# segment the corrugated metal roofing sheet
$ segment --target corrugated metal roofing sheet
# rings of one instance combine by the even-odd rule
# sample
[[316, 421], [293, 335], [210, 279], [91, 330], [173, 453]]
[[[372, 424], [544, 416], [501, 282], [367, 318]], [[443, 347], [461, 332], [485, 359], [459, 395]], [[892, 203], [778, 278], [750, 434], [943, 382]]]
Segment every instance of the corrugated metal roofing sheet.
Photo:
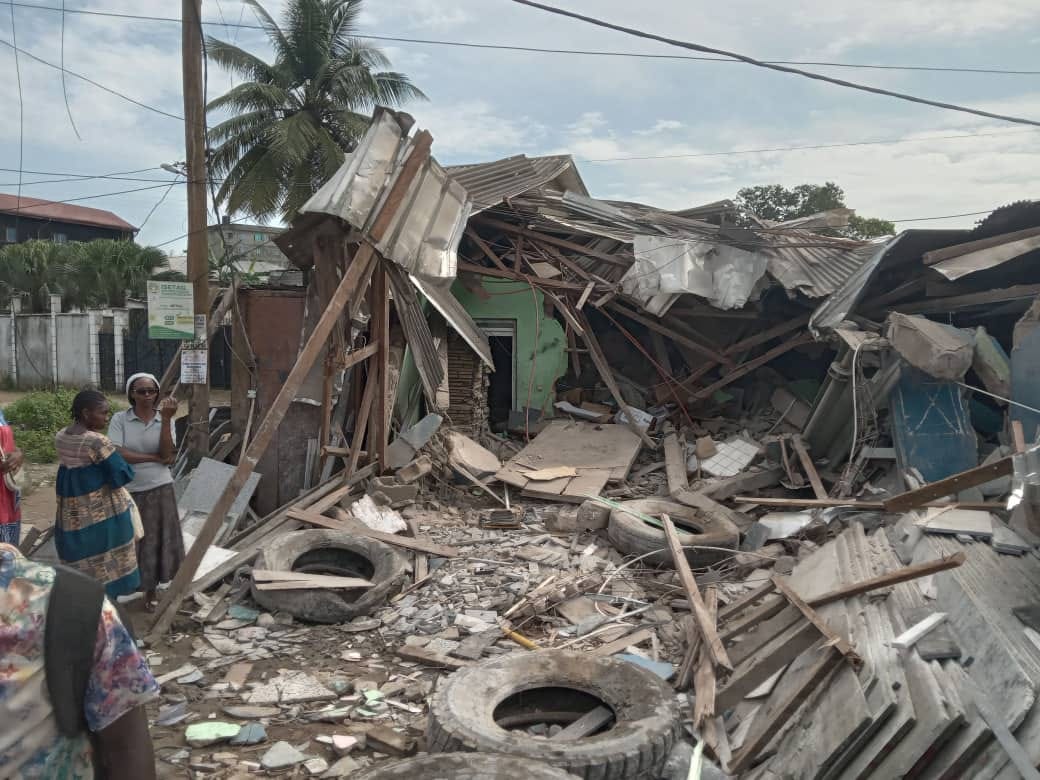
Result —
[[770, 256], [768, 272], [788, 290], [797, 290], [811, 298], [823, 297], [831, 294], [891, 239], [872, 242], [847, 241], [830, 246], [808, 246], [784, 247], [782, 243], [810, 243], [827, 244], [830, 240], [817, 234], [804, 233], [799, 235], [785, 235], [772, 238], [781, 245], [769, 251]]
[[138, 229], [110, 211], [22, 196], [7, 194], [0, 194], [0, 213], [8, 213], [35, 219], [40, 219], [107, 228], [127, 232], [136, 232]]
[[545, 156], [530, 158], [522, 154], [496, 161], [447, 167], [448, 173], [465, 188], [473, 203], [473, 212], [485, 210], [506, 200], [544, 186], [560, 178], [561, 189], [568, 189], [587, 194], [587, 190], [570, 155]]

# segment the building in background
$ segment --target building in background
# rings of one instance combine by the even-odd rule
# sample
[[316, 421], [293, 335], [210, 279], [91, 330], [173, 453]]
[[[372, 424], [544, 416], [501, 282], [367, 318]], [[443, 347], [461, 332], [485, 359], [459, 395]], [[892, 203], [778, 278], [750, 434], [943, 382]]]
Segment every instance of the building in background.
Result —
[[266, 273], [287, 268], [289, 264], [288, 259], [274, 243], [274, 239], [284, 232], [283, 228], [249, 224], [233, 223], [226, 217], [220, 225], [211, 225], [208, 229], [208, 243], [211, 256], [216, 257], [222, 256], [226, 248], [242, 271], [247, 270], [250, 263], [254, 264], [254, 273]]
[[63, 243], [73, 241], [87, 242], [99, 239], [132, 240], [138, 229], [110, 211], [22, 196], [0, 193], [0, 245], [20, 243], [38, 239]]

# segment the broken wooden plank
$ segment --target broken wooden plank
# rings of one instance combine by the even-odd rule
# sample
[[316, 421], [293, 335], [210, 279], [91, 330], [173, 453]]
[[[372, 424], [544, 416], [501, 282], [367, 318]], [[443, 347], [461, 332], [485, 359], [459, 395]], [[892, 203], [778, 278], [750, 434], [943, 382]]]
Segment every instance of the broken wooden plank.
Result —
[[[727, 622], [721, 632], [721, 638], [726, 642], [749, 631], [753, 628], [777, 615], [787, 607], [788, 603], [782, 597], [772, 597], [749, 614], [737, 616], [733, 622]], [[774, 590], [771, 586], [770, 591]]]
[[685, 454], [681, 451], [677, 433], [671, 432], [665, 436], [663, 445], [665, 457], [667, 482], [669, 494], [673, 496], [682, 491], [688, 490], [689, 484], [687, 475]]
[[910, 648], [945, 621], [948, 613], [942, 612], [934, 612], [913, 625], [896, 637], [891, 640], [890, 645], [898, 649], [906, 649]]
[[[945, 621], [916, 641], [915, 647], [919, 656], [926, 661], [955, 659], [960, 658], [962, 654], [951, 630], [949, 622]], [[904, 615], [909, 624], [913, 625], [928, 617], [933, 611], [931, 607], [922, 606], [904, 610]]]
[[298, 588], [312, 587], [317, 588], [365, 588], [375, 586], [371, 581], [363, 578], [315, 574], [311, 574], [303, 572], [288, 572], [253, 569], [252, 576], [259, 589], [264, 590], [295, 589], [291, 587], [261, 587], [273, 585], [299, 583]]
[[[320, 590], [371, 588], [375, 583], [359, 578], [330, 578], [323, 580], [284, 580], [254, 583], [254, 587], [260, 591], [278, 591], [311, 589]], [[338, 579], [340, 582], [333, 582], [332, 579]]]
[[792, 606], [799, 610], [802, 614], [821, 634], [826, 640], [827, 645], [834, 648], [840, 652], [845, 660], [857, 668], [862, 665], [862, 660], [854, 651], [848, 641], [833, 630], [816, 611], [799, 596], [782, 576], [774, 574], [772, 578], [773, 584]]
[[1013, 461], [1011, 456], [986, 464], [982, 465], [923, 486], [917, 489], [905, 492], [885, 501], [884, 506], [885, 510], [891, 512], [904, 512], [921, 506], [931, 501], [958, 493], [969, 488], [984, 484], [1000, 477], [1010, 475], [1013, 470]]
[[550, 739], [561, 741], [567, 741], [580, 739], [593, 734], [614, 719], [614, 713], [610, 708], [600, 705], [571, 723]]
[[734, 706], [749, 693], [770, 678], [778, 671], [792, 662], [803, 653], [820, 644], [822, 639], [819, 630], [813, 625], [805, 621], [800, 621], [784, 632], [773, 637], [756, 652], [737, 667], [717, 694], [717, 707], [721, 712]]
[[815, 495], [817, 499], [828, 499], [829, 495], [823, 484], [812, 460], [800, 435], [795, 435], [791, 437], [791, 443], [797, 454]]
[[[694, 679], [695, 702], [694, 713], [694, 725], [698, 730], [716, 715], [716, 691], [717, 681], [711, 657], [706, 644], [702, 642], [699, 653]], [[713, 623], [717, 618], [718, 604], [717, 589], [712, 586], [706, 589], [705, 600], [706, 606]]]
[[660, 321], [643, 315], [626, 307], [615, 301], [610, 303], [609, 307], [624, 317], [664, 336], [676, 343], [696, 353], [728, 368], [735, 368], [735, 363], [731, 358], [691, 339], [671, 328], [662, 325]]
[[724, 376], [712, 384], [702, 389], [690, 393], [691, 400], [697, 401], [709, 398], [716, 392], [789, 351], [812, 341], [812, 336], [808, 333], [802, 333], [784, 342], [759, 356], [725, 372]]
[[624, 636], [595, 648], [590, 651], [590, 655], [606, 657], [622, 651], [629, 647], [637, 645], [650, 639], [654, 633], [652, 629], [647, 628], [643, 628]]
[[[797, 507], [814, 508], [847, 507], [856, 509], [879, 510], [886, 510], [886, 504], [881, 501], [867, 501], [854, 499], [778, 498], [738, 495], [733, 498], [734, 503], [741, 504], [750, 504], [768, 507]], [[997, 510], [1006, 509], [1006, 504], [999, 502], [962, 502], [949, 504], [936, 502], [927, 502], [918, 507], [936, 507], [981, 510]]]
[[733, 477], [725, 478], [708, 485], [698, 492], [717, 501], [723, 501], [746, 491], [751, 491], [771, 487], [777, 484], [783, 475], [782, 467], [777, 466], [756, 471], [747, 471]]
[[420, 539], [415, 539], [376, 531], [352, 518], [338, 519], [332, 519], [308, 510], [292, 509], [287, 513], [290, 518], [312, 525], [332, 529], [360, 533], [369, 538], [384, 542], [395, 546], [417, 551], [440, 557], [457, 557], [459, 553], [458, 548], [438, 544]]
[[923, 563], [904, 567], [876, 577], [850, 584], [807, 600], [807, 604], [812, 607], [817, 607], [850, 597], [933, 574], [960, 566], [966, 561], [965, 552], [959, 552], [954, 555]]
[[470, 661], [455, 658], [431, 651], [423, 647], [415, 647], [407, 645], [403, 645], [394, 652], [400, 657], [406, 660], [418, 662], [429, 666], [442, 667], [452, 671], [456, 671], [471, 665]]
[[733, 667], [724, 646], [716, 631], [715, 619], [710, 614], [705, 603], [681, 546], [674, 524], [666, 514], [661, 516], [667, 542], [680, 581], [690, 603], [701, 634], [714, 663], [732, 671]]
[[771, 580], [767, 580], [762, 585], [746, 594], [738, 600], [720, 609], [717, 620], [722, 621], [734, 614], [740, 613], [749, 606], [754, 603], [773, 592], [775, 589]]
[[636, 422], [636, 417], [624, 398], [610, 368], [610, 366], [588, 321], [584, 318], [584, 314], [580, 314], [580, 321], [586, 332], [581, 337], [589, 350], [589, 354], [603, 381], [610, 391], [615, 401], [624, 414], [628, 427], [639, 436], [643, 443], [651, 449], [656, 449], [657, 445]]
[[766, 747], [775, 735], [816, 689], [838, 666], [840, 655], [828, 648], [823, 650], [820, 657], [809, 669], [802, 680], [786, 699], [778, 703], [767, 711], [760, 711], [755, 720], [752, 733], [746, 738], [740, 751], [732, 760], [727, 769], [731, 774], [738, 775], [748, 769], [759, 752]]
[[631, 263], [631, 259], [617, 256], [543, 233], [489, 217], [485, 212], [473, 217], [478, 223], [493, 227], [505, 232], [525, 237], [547, 244], [575, 252], [583, 256], [594, 257], [614, 265], [627, 269]]

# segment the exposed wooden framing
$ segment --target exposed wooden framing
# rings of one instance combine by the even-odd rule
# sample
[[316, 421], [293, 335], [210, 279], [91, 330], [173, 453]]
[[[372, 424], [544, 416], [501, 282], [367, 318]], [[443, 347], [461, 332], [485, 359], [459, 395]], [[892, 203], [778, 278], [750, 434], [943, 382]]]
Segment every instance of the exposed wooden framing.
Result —
[[733, 667], [724, 646], [716, 631], [715, 619], [709, 612], [681, 546], [674, 524], [666, 515], [662, 515], [662, 522], [668, 546], [671, 553], [678, 576], [689, 601], [704, 643], [714, 664], [721, 666], [732, 672]]
[[663, 336], [658, 331], [651, 331], [650, 336], [653, 348], [655, 360], [668, 376], [673, 376], [673, 369], [667, 349], [667, 345]]
[[425, 130], [414, 136], [412, 149], [373, 223], [366, 240], [359, 248], [309, 337], [293, 367], [260, 425], [243, 458], [211, 511], [158, 608], [156, 618], [149, 631], [149, 637], [155, 641], [170, 627], [202, 559], [221, 527], [231, 506], [262, 457], [296, 394], [320, 353], [324, 349], [349, 302], [351, 315], [356, 312], [353, 304], [360, 308], [361, 294], [380, 259], [372, 245], [381, 239], [403, 201], [419, 169], [429, 158], [432, 136]]
[[806, 601], [810, 607], [818, 607], [847, 598], [958, 567], [966, 561], [965, 552], [959, 552], [954, 555], [923, 563], [904, 567], [882, 575], [838, 588]]
[[732, 615], [741, 612], [749, 606], [754, 603], [773, 592], [775, 589], [771, 581], [766, 581], [763, 585], [748, 593], [738, 600], [720, 609], [718, 615], [718, 620], [723, 621]]
[[635, 422], [635, 416], [630, 407], [624, 399], [611, 371], [609, 364], [590, 325], [583, 314], [579, 314], [581, 324], [585, 331], [582, 337], [589, 351], [590, 356], [602, 379], [614, 398], [620, 409], [625, 413], [628, 425], [640, 438], [646, 446], [652, 449], [656, 449], [657, 445]]
[[614, 283], [609, 281], [601, 276], [585, 269], [578, 263], [562, 254], [559, 250], [554, 247], [546, 244], [544, 247], [536, 247], [540, 250], [544, 250], [547, 254], [573, 272], [585, 279], [596, 283], [604, 288], [610, 289], [615, 287]]
[[474, 218], [477, 222], [515, 235], [527, 237], [544, 243], [599, 259], [626, 269], [630, 264], [629, 259], [621, 259], [613, 255], [566, 240], [557, 238], [531, 229], [521, 227], [489, 217], [484, 214], [478, 214]]
[[507, 271], [507, 268], [501, 259], [485, 241], [471, 228], [467, 228], [465, 234], [495, 266], [503, 271]]
[[1022, 453], [1026, 451], [1027, 447], [1022, 421], [1014, 420], [1011, 424], [1012, 439], [1016, 453]]
[[616, 301], [607, 305], [612, 309], [626, 318], [638, 323], [671, 339], [677, 343], [699, 354], [725, 366], [731, 367], [735, 365], [732, 359], [718, 352], [687, 337], [673, 329], [665, 326], [651, 318], [647, 317], [624, 306]]
[[[715, 717], [716, 686], [717, 682], [713, 664], [706, 645], [702, 643], [699, 652], [694, 679], [695, 702], [694, 711], [694, 722], [695, 728], [700, 729], [711, 719]], [[706, 606], [713, 623], [717, 618], [718, 602], [717, 589], [713, 587], [708, 587], [705, 593], [705, 600]]]
[[440, 557], [457, 557], [459, 553], [458, 548], [438, 544], [421, 539], [415, 539], [399, 535], [376, 531], [354, 519], [341, 510], [338, 519], [333, 519], [310, 510], [292, 509], [286, 514], [290, 518], [308, 524], [330, 529], [349, 531], [395, 546]]
[[468, 481], [478, 488], [492, 497], [499, 503], [506, 507], [505, 500], [492, 491], [487, 485], [466, 469], [457, 463], [451, 467]]
[[581, 310], [595, 287], [595, 282], [589, 281], [576, 304], [576, 309]]
[[374, 359], [379, 368], [375, 377], [370, 376], [368, 381], [377, 384], [369, 425], [370, 451], [380, 464], [386, 464], [386, 450], [389, 438], [388, 413], [392, 401], [387, 397], [389, 392], [389, 298], [385, 270], [378, 266], [373, 275], [371, 290], [371, 317], [369, 326], [373, 341], [379, 346]]
[[926, 503], [985, 483], [1013, 472], [1013, 457], [1009, 456], [974, 468], [928, 484], [920, 488], [902, 493], [883, 502], [885, 509], [890, 512], [903, 512], [921, 506]]
[[568, 350], [571, 366], [572, 373], [575, 381], [581, 376], [581, 368], [580, 355], [578, 351], [575, 335], [575, 330], [569, 323], [566, 329], [566, 335], [568, 346]]
[[[766, 507], [778, 507], [785, 508], [798, 507], [817, 508], [838, 507], [838, 506], [872, 510], [885, 509], [885, 503], [881, 501], [870, 501], [851, 499], [830, 498], [826, 499], [806, 498], [784, 498], [737, 495], [732, 500], [738, 504], [753, 504]], [[963, 509], [974, 509], [988, 511], [1006, 509], [1006, 504], [999, 502], [962, 502], [950, 504], [937, 502], [928, 502], [918, 506], [925, 507], [945, 507]]]
[[800, 435], [793, 435], [790, 440], [794, 449], [797, 454], [816, 497], [821, 500], [829, 498], [829, 494], [823, 485], [818, 472], [812, 460]]
[[682, 618], [682, 628], [686, 641], [686, 647], [676, 674], [674, 685], [676, 690], [683, 691], [690, 688], [697, 665], [701, 640], [701, 636], [697, 629], [695, 618], [691, 615], [687, 615]]
[[778, 704], [775, 713], [760, 712], [758, 717], [767, 716], [761, 723], [756, 719], [752, 734], [748, 736], [744, 744], [727, 768], [728, 772], [735, 775], [741, 774], [750, 767], [753, 760], [812, 693], [837, 667], [839, 656], [833, 649], [827, 648], [822, 651], [819, 659], [808, 669], [799, 685], [787, 698]]
[[[370, 362], [368, 378], [365, 384], [357, 414], [355, 418], [354, 432], [351, 444], [351, 453], [345, 469], [345, 479], [350, 479], [357, 467], [361, 454], [365, 437], [379, 384], [375, 379], [374, 374], [380, 371], [379, 367]], [[369, 453], [373, 452], [370, 447]]]
[[460, 260], [457, 265], [457, 271], [495, 277], [511, 279], [517, 281], [529, 281], [539, 287], [568, 290], [579, 292], [584, 291], [584, 285], [553, 279], [546, 279], [540, 278], [528, 280], [521, 275], [509, 270], [505, 271], [484, 266], [477, 265]]
[[726, 373], [722, 378], [705, 388], [696, 391], [691, 394], [692, 400], [702, 400], [710, 397], [717, 391], [766, 364], [783, 354], [789, 351], [812, 341], [812, 335], [804, 332], [780, 344], [762, 355], [747, 362]]
[[336, 369], [333, 364], [333, 354], [331, 350], [326, 356], [323, 369], [322, 415], [319, 439], [321, 450], [320, 456], [316, 461], [314, 477], [315, 484], [319, 481], [318, 476], [324, 471], [328, 458], [324, 448], [330, 443], [330, 436], [332, 425], [333, 403], [332, 404], [333, 382]]
[[341, 369], [346, 370], [367, 359], [376, 354], [380, 347], [378, 343], [373, 342], [362, 347], [347, 353], [339, 365]]
[[540, 291], [549, 299], [564, 318], [567, 323], [572, 330], [579, 335], [584, 336], [585, 330], [581, 323], [579, 323], [567, 304], [561, 297], [548, 290]]
[[862, 660], [854, 651], [845, 638], [834, 632], [821, 616], [806, 603], [781, 576], [774, 574], [772, 578], [773, 583], [778, 590], [786, 599], [794, 607], [826, 638], [827, 644], [840, 652], [846, 661], [857, 667], [862, 666]]
[[944, 313], [958, 309], [1022, 299], [1031, 299], [1040, 294], [1040, 284], [1032, 285], [1018, 285], [1007, 288], [969, 294], [909, 303], [905, 305], [895, 304], [891, 308], [903, 313]]
[[366, 282], [376, 261], [376, 254], [369, 244], [364, 244], [337, 289], [330, 304], [316, 324], [301, 353], [260, 425], [242, 460], [215, 504], [158, 608], [156, 619], [149, 634], [154, 640], [169, 628], [188, 589], [202, 559], [221, 527], [234, 500], [243, 488], [269, 444], [298, 390], [302, 384], [321, 350], [325, 347], [332, 330], [349, 301]]

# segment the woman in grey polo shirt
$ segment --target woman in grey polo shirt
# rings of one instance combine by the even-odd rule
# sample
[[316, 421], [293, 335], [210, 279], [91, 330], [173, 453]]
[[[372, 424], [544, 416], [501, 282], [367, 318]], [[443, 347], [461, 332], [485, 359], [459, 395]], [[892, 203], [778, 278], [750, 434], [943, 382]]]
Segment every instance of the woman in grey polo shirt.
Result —
[[158, 399], [159, 383], [152, 374], [140, 373], [130, 377], [126, 384], [126, 391], [131, 407], [112, 416], [108, 436], [126, 460], [133, 465], [135, 477], [127, 486], [139, 510], [145, 535], [137, 542], [137, 556], [146, 608], [152, 609], [156, 602], [157, 585], [173, 579], [184, 557], [184, 548], [172, 475], [169, 468], [175, 457], [175, 437], [173, 421], [178, 405], [174, 398]]

